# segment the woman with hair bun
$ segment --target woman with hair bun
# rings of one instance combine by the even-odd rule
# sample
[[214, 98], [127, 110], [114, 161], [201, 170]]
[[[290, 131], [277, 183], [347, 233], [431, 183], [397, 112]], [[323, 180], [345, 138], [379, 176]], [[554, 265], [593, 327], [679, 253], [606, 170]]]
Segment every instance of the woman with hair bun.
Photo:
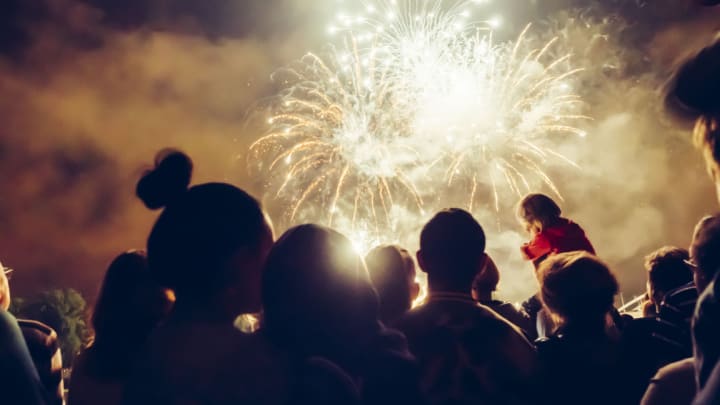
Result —
[[233, 320], [240, 314], [260, 311], [259, 289], [263, 262], [273, 243], [272, 231], [258, 201], [241, 189], [226, 183], [207, 183], [188, 188], [191, 179], [193, 166], [189, 157], [179, 151], [163, 151], [157, 156], [155, 169], [146, 173], [137, 185], [137, 195], [149, 209], [163, 209], [152, 230], [147, 243], [148, 260], [151, 271], [162, 285], [173, 290], [177, 300], [175, 313], [204, 313], [213, 317]]
[[[146, 172], [137, 185], [137, 195], [149, 209], [163, 209], [150, 234], [147, 244], [147, 253], [150, 272], [160, 284], [174, 292], [176, 301], [168, 320], [151, 334], [145, 351], [125, 391], [124, 403], [131, 404], [219, 404], [242, 403], [285, 404], [289, 399], [292, 380], [298, 369], [259, 336], [244, 334], [233, 326], [239, 314], [260, 312], [261, 306], [260, 292], [262, 268], [274, 240], [271, 228], [258, 201], [241, 189], [226, 183], [209, 183], [189, 187], [193, 166], [190, 158], [181, 152], [169, 150], [159, 153], [154, 170]], [[318, 374], [310, 370], [307, 375]]]

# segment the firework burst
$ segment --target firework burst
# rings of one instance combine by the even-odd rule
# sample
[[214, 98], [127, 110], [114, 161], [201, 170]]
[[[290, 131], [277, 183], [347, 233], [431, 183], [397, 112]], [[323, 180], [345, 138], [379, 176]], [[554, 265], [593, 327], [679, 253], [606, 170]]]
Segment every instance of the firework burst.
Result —
[[326, 57], [308, 54], [297, 63], [273, 75], [284, 89], [273, 106], [268, 134], [251, 146], [251, 153], [270, 176], [269, 187], [277, 198], [289, 202], [288, 217], [291, 224], [306, 219], [341, 226], [348, 234], [377, 235], [396, 226], [400, 211], [406, 215], [410, 206], [420, 214], [426, 201], [446, 205], [436, 194], [464, 195], [469, 210], [476, 209], [480, 194], [500, 211], [500, 196], [509, 193], [519, 195], [543, 185], [560, 196], [560, 192], [545, 169], [552, 161], [575, 165], [553, 147], [570, 136], [585, 136], [578, 124], [589, 118], [582, 114], [583, 104], [573, 91], [578, 70], [570, 64], [570, 55], [560, 54], [556, 40], [538, 44], [530, 36], [528, 26], [514, 43], [494, 44], [492, 29], [499, 24], [499, 18], [479, 19], [474, 15], [482, 0], [379, 0], [361, 2], [360, 13], [339, 13], [327, 31], [338, 39]]
[[440, 154], [431, 165], [441, 167], [448, 186], [468, 191], [467, 206], [472, 212], [479, 188], [491, 190], [496, 210], [500, 210], [500, 190], [507, 190], [518, 196], [538, 188], [538, 181], [561, 198], [560, 192], [545, 170], [549, 163], [556, 161], [571, 165], [576, 164], [553, 148], [568, 136], [584, 137], [585, 133], [577, 124], [590, 119], [582, 114], [583, 102], [573, 91], [575, 76], [582, 70], [572, 68], [569, 63], [570, 55], [553, 56], [555, 40], [534, 47], [527, 37], [529, 25], [516, 41], [510, 44], [494, 45], [491, 34], [478, 33], [457, 44], [451, 54], [439, 58], [432, 55], [433, 50], [424, 52], [429, 55], [429, 59], [416, 66], [415, 82], [419, 83], [417, 101], [419, 111], [415, 123], [415, 130], [421, 138], [438, 140], [442, 146], [436, 149]]
[[[372, 223], [375, 230], [392, 225], [392, 213], [396, 203], [412, 203], [420, 210], [423, 200], [414, 185], [410, 171], [420, 165], [420, 155], [411, 147], [411, 121], [403, 94], [387, 77], [391, 69], [379, 51], [359, 53], [353, 38], [339, 51], [333, 50], [327, 60], [310, 53], [297, 63], [276, 73], [274, 79], [280, 81], [285, 88], [274, 108], [273, 116], [268, 121], [271, 131], [251, 146], [251, 152], [268, 165], [266, 169], [275, 175], [271, 187], [275, 190], [275, 197], [290, 200], [289, 221], [294, 223], [305, 204], [311, 207], [311, 216], [324, 216], [327, 223], [332, 225], [338, 215], [353, 228], [360, 227], [367, 228], [367, 222]], [[360, 218], [364, 224], [357, 225]]]

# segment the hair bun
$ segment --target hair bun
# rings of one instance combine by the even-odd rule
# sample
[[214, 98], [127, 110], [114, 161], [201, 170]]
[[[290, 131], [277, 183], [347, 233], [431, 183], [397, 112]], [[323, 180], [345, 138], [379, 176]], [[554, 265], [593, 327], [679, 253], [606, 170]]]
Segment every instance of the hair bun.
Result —
[[168, 205], [186, 192], [191, 180], [193, 167], [192, 160], [184, 153], [177, 150], [168, 149], [159, 152], [156, 156], [155, 161], [155, 168], [144, 173], [137, 185], [136, 190], [136, 194], [144, 203], [149, 209], [159, 209]]

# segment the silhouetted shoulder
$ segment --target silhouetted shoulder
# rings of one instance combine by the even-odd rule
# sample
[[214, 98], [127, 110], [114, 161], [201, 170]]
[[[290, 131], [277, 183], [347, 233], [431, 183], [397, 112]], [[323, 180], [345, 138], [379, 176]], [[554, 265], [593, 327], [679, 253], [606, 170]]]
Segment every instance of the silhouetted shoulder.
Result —
[[397, 321], [393, 326], [405, 333], [412, 344], [412, 336], [421, 335], [438, 328], [451, 330], [455, 333], [471, 333], [476, 329], [483, 340], [491, 340], [504, 338], [510, 336], [525, 339], [524, 334], [520, 328], [501, 316], [492, 309], [468, 299], [464, 300], [443, 297], [443, 299], [431, 301], [410, 311]]

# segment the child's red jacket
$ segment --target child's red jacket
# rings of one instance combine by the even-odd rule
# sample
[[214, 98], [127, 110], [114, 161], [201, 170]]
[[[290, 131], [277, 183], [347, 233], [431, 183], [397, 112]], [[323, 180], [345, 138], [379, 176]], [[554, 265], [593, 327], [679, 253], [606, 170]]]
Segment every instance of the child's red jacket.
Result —
[[544, 230], [536, 235], [534, 239], [520, 248], [525, 259], [534, 262], [551, 254], [575, 251], [584, 251], [595, 254], [595, 250], [584, 231], [580, 226], [568, 219], [561, 218], [558, 224]]

